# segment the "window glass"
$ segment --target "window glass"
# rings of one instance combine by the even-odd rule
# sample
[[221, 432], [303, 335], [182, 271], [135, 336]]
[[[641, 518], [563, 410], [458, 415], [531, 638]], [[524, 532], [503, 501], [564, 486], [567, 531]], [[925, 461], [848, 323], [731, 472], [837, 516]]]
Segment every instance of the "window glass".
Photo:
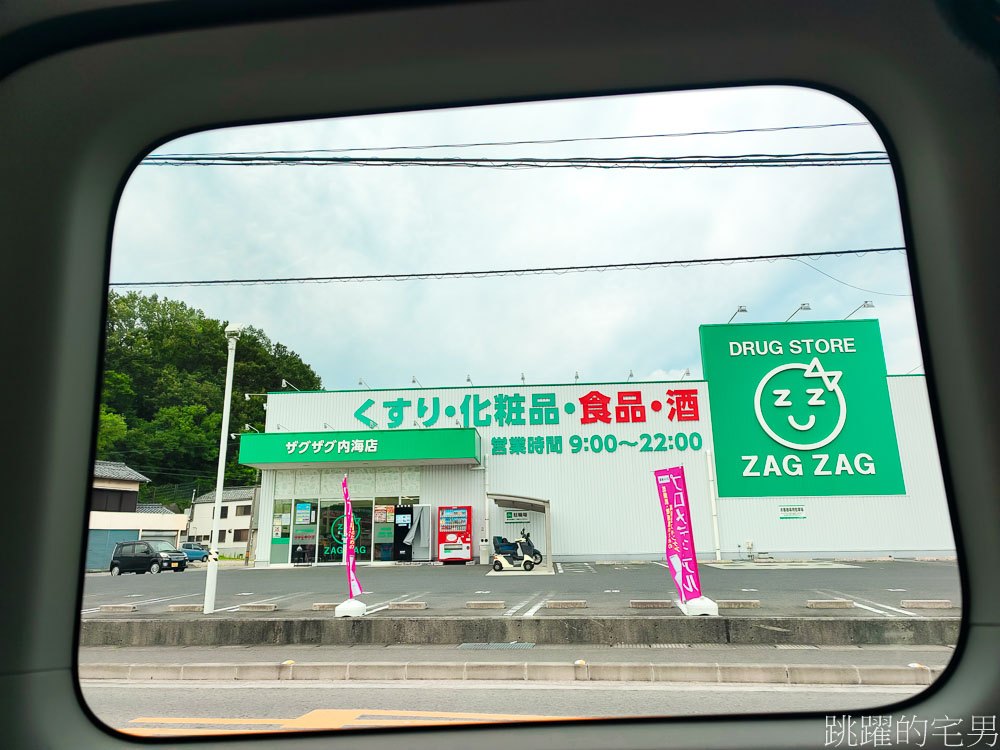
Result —
[[[161, 146], [138, 166], [124, 190], [113, 235], [98, 457], [119, 476], [114, 490], [94, 489], [92, 522], [82, 615], [124, 642], [115, 657], [145, 663], [268, 661], [299, 675], [323, 674], [323, 663], [463, 664], [455, 684], [408, 687], [388, 670], [348, 691], [300, 685], [293, 691], [231, 686], [229, 703], [195, 684], [116, 694], [107, 680], [83, 682], [93, 711], [118, 729], [152, 735], [398, 726], [468, 721], [812, 711], [838, 716], [907, 699], [937, 679], [957, 643], [964, 603], [922, 356], [896, 182], [885, 142], [855, 107], [825, 92], [775, 86], [593, 98], [271, 124], [194, 133]], [[195, 563], [184, 576], [108, 576], [107, 549], [120, 540], [167, 537], [171, 530], [223, 552], [220, 565]], [[210, 643], [168, 610], [180, 603], [234, 624]], [[144, 628], [165, 630], [144, 640], [99, 605], [134, 600]], [[227, 495], [219, 519], [240, 518], [211, 538], [219, 462]], [[517, 685], [484, 689], [473, 677], [494, 669], [518, 675]], [[264, 632], [243, 624], [261, 616], [290, 624]], [[233, 377], [229, 424], [221, 424], [227, 372]], [[175, 652], [141, 652], [145, 642], [188, 644]], [[107, 658], [84, 641], [81, 665]]]

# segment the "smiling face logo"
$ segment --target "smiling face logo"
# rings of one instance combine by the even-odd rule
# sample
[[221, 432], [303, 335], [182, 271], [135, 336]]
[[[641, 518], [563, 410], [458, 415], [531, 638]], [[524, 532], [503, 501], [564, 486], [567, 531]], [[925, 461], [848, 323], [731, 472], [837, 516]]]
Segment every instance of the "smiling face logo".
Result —
[[757, 420], [765, 432], [774, 440], [785, 447], [797, 450], [812, 450], [827, 445], [839, 435], [846, 421], [847, 408], [844, 396], [839, 386], [842, 371], [825, 371], [817, 357], [808, 364], [794, 363], [778, 366], [766, 374], [757, 386], [754, 403]]

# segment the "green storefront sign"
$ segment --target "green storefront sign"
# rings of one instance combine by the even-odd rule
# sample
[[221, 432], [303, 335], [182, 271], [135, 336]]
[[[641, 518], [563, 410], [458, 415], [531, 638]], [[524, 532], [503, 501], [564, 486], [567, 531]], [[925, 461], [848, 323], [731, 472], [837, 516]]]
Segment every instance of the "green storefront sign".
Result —
[[904, 495], [905, 490], [886, 378], [886, 369], [878, 320], [805, 323], [710, 325], [700, 327], [702, 359], [710, 396], [719, 495], [723, 497], [790, 497], [837, 495]]
[[240, 463], [261, 468], [281, 468], [290, 465], [319, 463], [340, 466], [399, 463], [416, 464], [479, 464], [481, 460], [481, 439], [476, 429], [457, 429], [326, 432], [294, 433], [244, 433], [241, 438], [239, 457]]

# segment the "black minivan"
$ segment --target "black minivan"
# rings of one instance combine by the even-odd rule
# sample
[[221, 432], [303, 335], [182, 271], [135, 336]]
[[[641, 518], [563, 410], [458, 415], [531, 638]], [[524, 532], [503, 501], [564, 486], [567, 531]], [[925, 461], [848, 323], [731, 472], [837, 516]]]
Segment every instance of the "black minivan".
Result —
[[137, 540], [117, 543], [112, 556], [109, 570], [113, 577], [127, 572], [156, 574], [163, 570], [182, 572], [187, 568], [187, 556], [167, 542], [157, 540], [141, 541]]

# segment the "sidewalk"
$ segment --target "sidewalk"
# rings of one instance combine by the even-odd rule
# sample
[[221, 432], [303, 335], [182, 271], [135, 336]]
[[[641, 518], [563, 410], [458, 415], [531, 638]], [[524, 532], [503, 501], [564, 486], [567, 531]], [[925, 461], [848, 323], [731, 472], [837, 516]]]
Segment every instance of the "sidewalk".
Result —
[[210, 662], [231, 664], [299, 662], [412, 662], [423, 661], [463, 663], [468, 662], [573, 662], [583, 660], [589, 663], [607, 662], [672, 664], [677, 663], [737, 663], [782, 664], [792, 661], [798, 664], [846, 664], [870, 666], [905, 666], [914, 662], [933, 667], [944, 667], [951, 658], [954, 648], [943, 646], [865, 646], [781, 647], [762, 645], [670, 644], [671, 648], [619, 647], [592, 645], [535, 645], [529, 648], [518, 647], [526, 644], [471, 644], [476, 648], [460, 648], [458, 644], [421, 646], [324, 645], [185, 647], [84, 647], [79, 649], [79, 664], [189, 664]]
[[559, 646], [516, 648], [527, 644], [464, 644], [479, 647], [333, 647], [111, 648], [81, 648], [79, 674], [82, 680], [251, 681], [286, 680], [336, 681], [489, 680], [559, 682], [592, 681], [729, 684], [838, 685], [928, 685], [941, 674], [952, 652], [947, 647], [836, 647], [790, 650], [768, 646], [696, 647], [678, 643], [676, 648], [635, 648]]

